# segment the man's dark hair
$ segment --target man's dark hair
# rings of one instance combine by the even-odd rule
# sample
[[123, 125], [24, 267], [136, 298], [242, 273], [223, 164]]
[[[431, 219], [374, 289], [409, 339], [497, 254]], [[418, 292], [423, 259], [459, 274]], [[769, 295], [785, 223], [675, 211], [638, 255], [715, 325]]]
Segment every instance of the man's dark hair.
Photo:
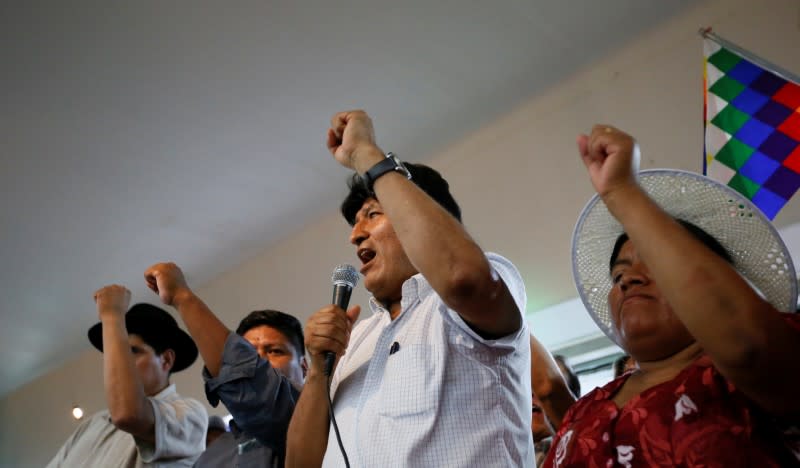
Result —
[[566, 358], [562, 355], [557, 354], [552, 356], [559, 366], [566, 380], [567, 386], [576, 398], [581, 397], [581, 388], [579, 379], [577, 375], [570, 365], [566, 362]]
[[[675, 220], [689, 231], [693, 236], [721, 258], [733, 265], [733, 259], [730, 254], [720, 242], [715, 238], [699, 227], [687, 221], [680, 219]], [[627, 233], [622, 233], [617, 239], [614, 245], [611, 256], [609, 266], [609, 270], [613, 269], [615, 262], [624, 243], [629, 239]]]
[[265, 325], [277, 330], [286, 336], [297, 351], [299, 357], [305, 356], [304, 340], [302, 327], [297, 318], [288, 314], [274, 310], [258, 310], [250, 313], [242, 320], [236, 330], [237, 335], [242, 335], [254, 327]]
[[[439, 172], [425, 165], [409, 163], [404, 163], [411, 175], [411, 180], [421, 189], [461, 223], [461, 210], [449, 190], [449, 185]], [[351, 226], [355, 224], [355, 216], [368, 198], [377, 198], [374, 193], [367, 185], [363, 178], [355, 173], [348, 182], [349, 193], [341, 205], [341, 213]]]

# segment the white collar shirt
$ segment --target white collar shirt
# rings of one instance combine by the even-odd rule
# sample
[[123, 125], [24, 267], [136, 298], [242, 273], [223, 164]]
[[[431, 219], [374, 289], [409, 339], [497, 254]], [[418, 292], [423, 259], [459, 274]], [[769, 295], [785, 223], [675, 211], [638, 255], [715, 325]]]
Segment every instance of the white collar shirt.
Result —
[[[456, 312], [448, 308], [422, 275], [418, 274], [407, 280], [402, 287], [401, 314], [392, 321], [387, 310], [372, 297], [369, 304], [373, 314], [357, 324], [352, 333], [347, 350], [334, 373], [331, 390], [334, 397], [334, 411], [348, 457], [353, 467], [534, 466], [534, 456], [531, 429], [531, 388], [529, 332], [525, 320], [517, 332], [496, 340], [482, 339]], [[506, 259], [496, 254], [486, 253], [491, 265], [503, 280], [523, 315], [526, 304], [524, 284], [517, 269]], [[323, 467], [337, 467], [345, 465], [331, 426]]]

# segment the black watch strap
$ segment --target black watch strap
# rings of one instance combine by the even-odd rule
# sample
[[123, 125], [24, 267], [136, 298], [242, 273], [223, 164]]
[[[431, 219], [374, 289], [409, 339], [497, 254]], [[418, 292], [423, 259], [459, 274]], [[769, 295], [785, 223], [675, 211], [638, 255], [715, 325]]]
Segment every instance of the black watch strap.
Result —
[[395, 171], [397, 167], [395, 161], [389, 158], [384, 158], [383, 160], [375, 164], [366, 172], [365, 172], [363, 177], [369, 190], [371, 191], [376, 180], [383, 175], [389, 172]]

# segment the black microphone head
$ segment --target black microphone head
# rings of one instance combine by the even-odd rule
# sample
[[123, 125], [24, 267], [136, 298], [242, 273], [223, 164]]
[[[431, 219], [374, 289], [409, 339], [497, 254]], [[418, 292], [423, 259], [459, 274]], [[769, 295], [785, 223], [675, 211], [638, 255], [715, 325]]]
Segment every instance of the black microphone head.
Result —
[[345, 285], [354, 288], [358, 282], [359, 275], [355, 267], [349, 264], [341, 264], [335, 268], [332, 277], [332, 283], [335, 285]]

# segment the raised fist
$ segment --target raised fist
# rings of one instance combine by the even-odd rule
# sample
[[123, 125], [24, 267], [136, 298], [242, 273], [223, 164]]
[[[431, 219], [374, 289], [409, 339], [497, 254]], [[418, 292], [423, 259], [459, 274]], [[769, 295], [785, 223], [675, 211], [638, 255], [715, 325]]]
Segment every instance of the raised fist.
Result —
[[131, 295], [130, 291], [126, 287], [119, 285], [109, 285], [97, 290], [94, 294], [94, 298], [99, 316], [101, 320], [110, 315], [119, 315], [123, 316], [128, 311]]
[[144, 275], [147, 286], [157, 294], [158, 294], [162, 302], [167, 305], [177, 306], [177, 302], [189, 295], [191, 291], [187, 284], [182, 271], [175, 263], [158, 263], [150, 267], [145, 271]]
[[362, 110], [355, 110], [337, 113], [331, 120], [331, 127], [328, 131], [327, 146], [335, 158], [341, 165], [359, 172], [363, 172], [383, 158], [383, 153], [376, 145], [372, 122], [369, 116]]
[[639, 149], [633, 137], [609, 125], [595, 125], [590, 135], [580, 135], [577, 140], [580, 154], [590, 176], [592, 184], [601, 197], [605, 197], [616, 190], [636, 184], [636, 177], [639, 167]]

